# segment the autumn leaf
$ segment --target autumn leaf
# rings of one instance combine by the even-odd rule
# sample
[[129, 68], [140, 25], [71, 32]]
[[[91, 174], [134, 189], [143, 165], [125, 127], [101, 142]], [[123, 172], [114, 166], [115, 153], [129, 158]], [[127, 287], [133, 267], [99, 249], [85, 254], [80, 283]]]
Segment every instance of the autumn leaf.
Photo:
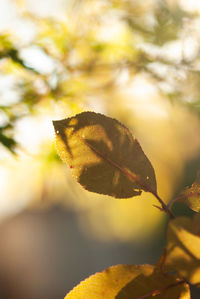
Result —
[[154, 170], [150, 162], [144, 153], [140, 145], [129, 129], [116, 120], [105, 116], [101, 114], [92, 112], [84, 112], [73, 117], [53, 122], [56, 134], [56, 144], [58, 153], [63, 161], [69, 165], [76, 180], [86, 189], [90, 191], [108, 195], [118, 198], [126, 198], [142, 194], [142, 190], [156, 192], [156, 180]]
[[80, 284], [73, 289], [70, 293], [66, 295], [65, 299], [81, 299], [85, 298], [90, 299], [100, 299], [104, 298], [109, 299], [114, 299], [120, 290], [129, 282], [134, 278], [139, 275], [144, 273], [146, 276], [152, 272], [153, 267], [149, 265], [142, 265], [138, 266], [132, 265], [117, 265], [109, 268], [105, 270], [100, 273], [96, 273], [80, 283]]
[[109, 268], [100, 273], [94, 274], [74, 288], [70, 293], [66, 295], [65, 299], [81, 299], [85, 298], [90, 299], [127, 299], [133, 298], [138, 299], [150, 292], [158, 298], [185, 299], [190, 299], [190, 294], [188, 285], [174, 275], [168, 275], [156, 272], [154, 266], [148, 265], [118, 265]]
[[193, 219], [185, 217], [179, 217], [170, 221], [168, 226], [167, 233], [167, 241], [165, 263], [165, 269], [172, 271], [176, 270], [179, 275], [184, 278], [192, 284], [200, 284], [200, 217], [197, 213]]

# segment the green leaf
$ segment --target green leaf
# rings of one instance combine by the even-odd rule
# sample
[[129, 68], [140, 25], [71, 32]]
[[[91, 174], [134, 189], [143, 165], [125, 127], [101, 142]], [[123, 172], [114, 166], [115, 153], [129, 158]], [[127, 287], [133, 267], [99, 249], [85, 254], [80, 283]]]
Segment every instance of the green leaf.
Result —
[[3, 134], [0, 129], [0, 143], [1, 143], [9, 150], [14, 154], [15, 154], [15, 151], [14, 150], [17, 144], [15, 140], [13, 139], [14, 138], [8, 137], [4, 134]]
[[191, 209], [196, 212], [200, 212], [200, 172], [198, 172], [197, 177], [195, 181], [192, 185], [193, 186], [189, 187], [186, 188], [182, 191], [177, 199], [181, 199], [180, 200], [188, 205], [190, 209]]
[[105, 116], [101, 114], [92, 112], [84, 112], [70, 118], [53, 122], [56, 134], [56, 142], [57, 150], [62, 160], [69, 165], [76, 180], [86, 189], [90, 191], [108, 195], [118, 198], [127, 198], [141, 194], [142, 190], [156, 192], [156, 180], [154, 170], [150, 162], [144, 153], [141, 147], [136, 139], [126, 127], [116, 120]]
[[118, 294], [115, 298], [118, 299], [125, 299], [136, 298], [140, 299], [147, 298], [151, 298], [155, 296], [156, 299], [178, 299], [176, 298], [183, 299], [190, 299], [190, 292], [188, 284], [176, 276], [174, 275], [169, 275], [165, 273], [154, 271], [149, 275], [141, 274], [136, 277], [123, 288], [122, 288]]
[[194, 218], [192, 219], [185, 217], [179, 217], [170, 221], [168, 226], [167, 233], [167, 241], [165, 263], [165, 270], [172, 271], [176, 270], [180, 276], [188, 280], [192, 284], [196, 284], [200, 283], [200, 215], [196, 214]]
[[[135, 299], [145, 295], [150, 292], [155, 295], [157, 294], [156, 298], [189, 299], [190, 295], [188, 285], [174, 275], [167, 275], [153, 270], [155, 270], [154, 266], [148, 265], [118, 265], [109, 268], [100, 273], [95, 274], [83, 281], [68, 294], [66, 295], [65, 299], [81, 299], [85, 298], [90, 299], [128, 299], [133, 298]], [[152, 296], [148, 296], [149, 299]]]

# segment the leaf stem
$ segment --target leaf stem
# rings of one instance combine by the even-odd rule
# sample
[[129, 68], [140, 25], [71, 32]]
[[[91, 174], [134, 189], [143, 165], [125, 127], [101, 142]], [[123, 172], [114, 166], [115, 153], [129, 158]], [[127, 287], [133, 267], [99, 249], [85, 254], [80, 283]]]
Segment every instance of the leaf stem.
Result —
[[154, 195], [154, 196], [158, 201], [161, 205], [162, 208], [160, 208], [156, 206], [154, 206], [165, 212], [171, 219], [175, 218], [175, 217], [169, 208], [164, 202], [161, 198], [157, 193], [156, 191], [152, 190], [149, 186], [142, 182], [137, 178], [135, 178], [136, 183], [142, 187], [148, 192], [149, 192]]
[[164, 292], [173, 287], [177, 286], [181, 284], [186, 283], [186, 281], [185, 280], [181, 280], [177, 282], [169, 285], [168, 286], [161, 289], [158, 289], [148, 293], [144, 295], [137, 298], [138, 299], [146, 299], [146, 298], [154, 296], [159, 295]]
[[159, 196], [156, 192], [152, 191], [153, 192], [149, 191], [150, 192], [154, 195], [161, 205], [162, 206], [162, 210], [168, 214], [171, 219], [174, 219], [175, 217], [171, 211], [170, 209]]
[[146, 191], [149, 192], [154, 195], [154, 197], [158, 200], [161, 205], [162, 208], [160, 208], [156, 206], [158, 208], [163, 211], [167, 214], [168, 214], [171, 219], [175, 218], [175, 217], [171, 211], [161, 198], [161, 196], [160, 198], [156, 191], [152, 190], [147, 184], [141, 181], [140, 180], [137, 176], [131, 173], [126, 170], [125, 169], [125, 174], [130, 178], [133, 180], [139, 185]]
[[172, 207], [176, 201], [177, 203], [178, 200], [182, 200], [181, 199], [186, 197], [184, 196], [180, 196], [178, 197], [177, 197], [173, 199], [169, 202], [168, 207], [170, 210], [171, 212]]
[[134, 174], [127, 169], [123, 167], [122, 167], [117, 163], [101, 153], [94, 147], [85, 140], [83, 141], [97, 154], [113, 166], [118, 169], [126, 176], [132, 181], [139, 185], [139, 186], [143, 188], [144, 191], [152, 193], [154, 195], [161, 205], [162, 209], [165, 213], [169, 215], [169, 217], [173, 219], [175, 217], [171, 211], [168, 207], [155, 191], [150, 188], [146, 183], [142, 181]]
[[174, 205], [175, 202], [183, 200], [188, 198], [189, 199], [191, 197], [200, 197], [200, 192], [191, 192], [188, 194], [184, 194], [180, 195], [177, 197], [171, 200], [168, 205], [168, 209], [169, 209], [171, 210], [173, 205]]

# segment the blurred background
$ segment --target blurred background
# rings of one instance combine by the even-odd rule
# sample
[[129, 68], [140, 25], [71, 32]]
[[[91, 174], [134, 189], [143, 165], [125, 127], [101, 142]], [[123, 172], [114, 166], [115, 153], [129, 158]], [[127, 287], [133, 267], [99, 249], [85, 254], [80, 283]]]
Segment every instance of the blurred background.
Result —
[[[126, 264], [155, 263], [162, 252], [165, 240], [166, 217], [152, 205], [156, 203], [155, 199], [147, 193], [132, 199], [119, 200], [85, 191], [71, 177], [68, 166], [63, 164], [58, 157], [55, 148], [52, 120], [62, 119], [83, 111], [91, 110], [116, 118], [130, 128], [139, 141], [144, 151], [152, 163], [156, 172], [159, 195], [168, 203], [183, 187], [192, 183], [200, 166], [200, 2], [196, 0], [58, 0], [0, 0], [0, 299], [55, 299], [64, 298], [65, 294], [83, 279], [114, 264]], [[182, 215], [192, 213], [179, 203], [174, 208], [176, 213]], [[200, 298], [200, 292], [194, 289], [192, 298]]]

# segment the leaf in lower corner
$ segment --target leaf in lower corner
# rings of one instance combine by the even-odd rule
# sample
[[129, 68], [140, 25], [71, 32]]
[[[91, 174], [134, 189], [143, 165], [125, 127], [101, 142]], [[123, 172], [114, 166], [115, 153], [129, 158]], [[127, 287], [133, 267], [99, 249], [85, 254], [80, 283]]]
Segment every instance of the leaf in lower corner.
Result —
[[[118, 265], [109, 268], [100, 273], [95, 274], [83, 281], [68, 294], [66, 295], [65, 299], [114, 299], [136, 299], [142, 296], [144, 296], [150, 293], [158, 299], [178, 299], [190, 299], [190, 293], [188, 285], [174, 275], [169, 275], [154, 271], [156, 267], [149, 265]], [[151, 299], [151, 295], [147, 297]]]
[[146, 190], [148, 188], [156, 192], [156, 180], [154, 170], [150, 162], [144, 153], [138, 142], [132, 134], [126, 127], [116, 120], [105, 116], [101, 114], [92, 112], [84, 112], [73, 117], [58, 121], [53, 122], [56, 134], [56, 143], [58, 153], [63, 161], [69, 165], [77, 181], [86, 189], [90, 191], [113, 196], [117, 198], [126, 198], [142, 194], [140, 190]]
[[107, 269], [100, 273], [97, 273], [84, 280], [69, 293], [66, 295], [65, 299], [81, 299], [85, 298], [90, 299], [114, 299], [115, 297], [122, 288], [134, 278], [139, 275], [143, 273], [147, 275], [152, 272], [153, 267], [149, 265], [143, 265], [139, 266], [131, 265], [117, 265]]

